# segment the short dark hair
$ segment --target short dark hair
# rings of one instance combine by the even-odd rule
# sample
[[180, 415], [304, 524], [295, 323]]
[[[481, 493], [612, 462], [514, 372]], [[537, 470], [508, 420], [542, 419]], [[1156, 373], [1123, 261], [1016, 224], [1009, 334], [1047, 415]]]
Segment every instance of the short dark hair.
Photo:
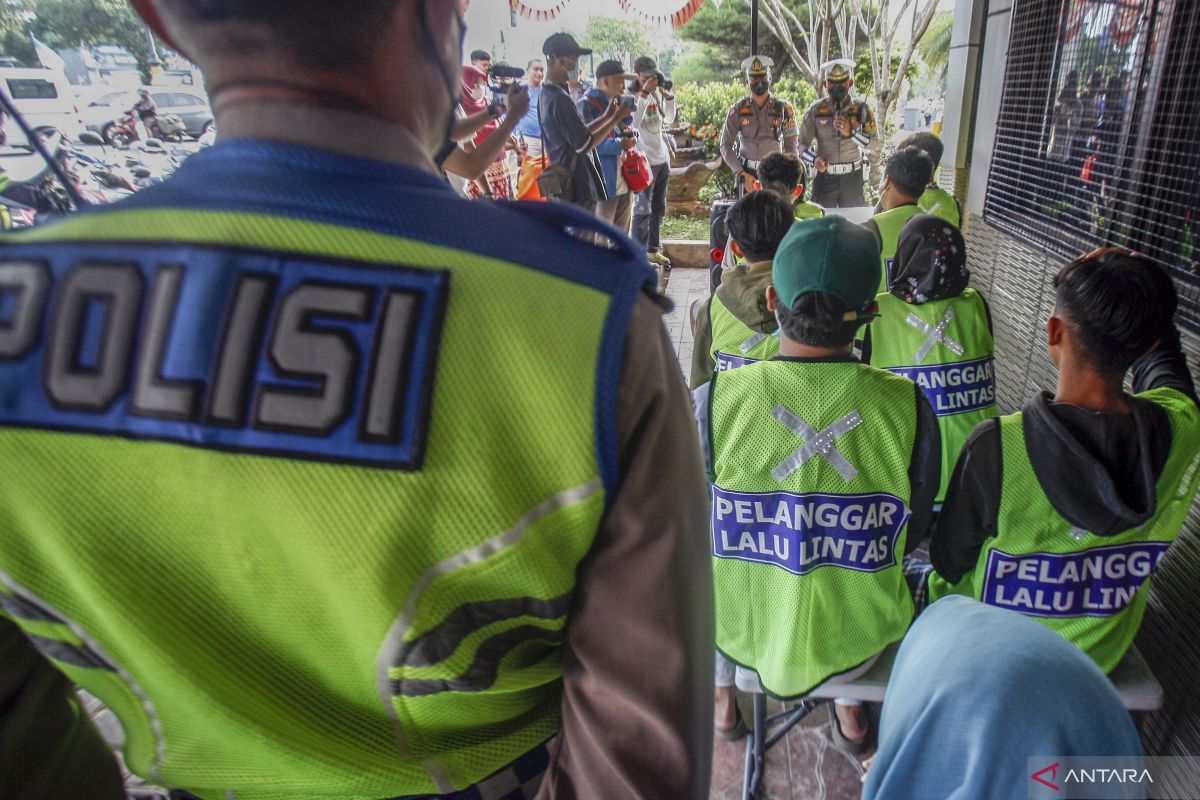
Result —
[[326, 0], [162, 0], [161, 5], [166, 14], [183, 22], [188, 36], [198, 36], [207, 51], [232, 54], [266, 50], [318, 68], [336, 70], [358, 69], [368, 64], [372, 56], [371, 49], [361, 43], [373, 40], [378, 30], [385, 26], [399, 6], [398, 0], [363, 0], [353, 3], [331, 3]]
[[492, 57], [490, 53], [484, 50], [478, 49], [471, 52], [469, 60], [473, 62], [477, 60], [482, 60], [491, 61]]
[[898, 150], [887, 163], [886, 175], [897, 188], [907, 196], [917, 198], [922, 195], [932, 179], [934, 171], [934, 162], [920, 147], [910, 146]]
[[789, 203], [773, 191], [759, 190], [748, 194], [736, 202], [726, 215], [727, 232], [739, 246], [749, 261], [755, 262], [773, 259], [778, 247], [795, 222], [794, 210]]
[[907, 137], [900, 142], [897, 149], [901, 150], [909, 147], [916, 147], [926, 153], [934, 163], [935, 167], [940, 164], [944, 154], [945, 147], [940, 138], [929, 132], [917, 132]]
[[1054, 278], [1053, 285], [1056, 291], [1056, 312], [1065, 318], [1086, 359], [1095, 370], [1103, 375], [1123, 375], [1136, 360], [1150, 350], [1155, 343], [1169, 334], [1177, 306], [1177, 294], [1173, 281], [1164, 269], [1146, 257], [1112, 249], [1098, 252], [1079, 258], [1065, 266]]
[[843, 318], [848, 310], [840, 298], [829, 292], [814, 291], [801, 294], [789, 310], [780, 304], [776, 312], [781, 331], [788, 338], [805, 346], [828, 349], [841, 349], [852, 343], [862, 322], [858, 319], [847, 321]]
[[786, 198], [790, 198], [791, 194], [801, 183], [803, 171], [799, 158], [791, 153], [772, 153], [765, 157], [758, 166], [758, 179], [762, 187], [778, 193]]

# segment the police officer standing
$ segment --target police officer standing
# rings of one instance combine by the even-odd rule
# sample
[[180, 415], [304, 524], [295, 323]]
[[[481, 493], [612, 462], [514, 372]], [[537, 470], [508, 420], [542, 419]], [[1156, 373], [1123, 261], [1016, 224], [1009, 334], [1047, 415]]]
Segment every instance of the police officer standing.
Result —
[[[798, 130], [794, 108], [787, 101], [773, 96], [770, 92], [772, 59], [765, 56], [754, 55], [746, 59], [743, 64], [751, 94], [738, 101], [729, 111], [721, 138], [720, 149], [722, 158], [738, 178], [738, 196], [753, 190], [759, 162], [771, 153], [786, 152], [799, 156]], [[735, 154], [735, 142], [740, 135], [740, 147]]]
[[838, 58], [821, 66], [826, 78], [823, 84], [829, 95], [818, 100], [806, 111], [799, 128], [799, 141], [807, 148], [816, 140], [815, 156], [807, 149], [803, 159], [814, 166], [818, 173], [814, 180], [812, 201], [826, 208], [865, 206], [862, 149], [874, 150], [878, 147], [877, 124], [866, 102], [851, 98], [853, 60]]

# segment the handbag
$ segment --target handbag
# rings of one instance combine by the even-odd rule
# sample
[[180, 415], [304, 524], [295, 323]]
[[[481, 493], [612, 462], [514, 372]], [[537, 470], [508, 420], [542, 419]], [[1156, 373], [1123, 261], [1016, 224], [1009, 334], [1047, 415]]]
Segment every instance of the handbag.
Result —
[[625, 151], [622, 167], [622, 174], [631, 192], [638, 193], [644, 191], [652, 184], [653, 176], [648, 160], [644, 153], [635, 149]]

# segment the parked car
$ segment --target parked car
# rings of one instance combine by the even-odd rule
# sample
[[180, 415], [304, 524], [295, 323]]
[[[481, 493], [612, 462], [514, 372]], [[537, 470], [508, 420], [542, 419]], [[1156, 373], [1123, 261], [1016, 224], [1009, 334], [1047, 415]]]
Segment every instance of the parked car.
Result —
[[[0, 79], [4, 84], [4, 89], [22, 115], [33, 129], [52, 128], [63, 134], [74, 137], [84, 130], [84, 122], [75, 101], [75, 94], [62, 72], [42, 68], [0, 67]], [[16, 123], [5, 115], [3, 130], [9, 144], [20, 144], [25, 142], [25, 138]]]
[[[213, 113], [205, 98], [199, 93], [178, 90], [174, 87], [151, 87], [151, 94], [160, 115], [175, 114], [182, 119], [189, 137], [200, 138], [213, 124]], [[83, 120], [88, 130], [94, 131], [109, 141], [112, 127], [116, 125], [122, 114], [137, 102], [137, 92], [123, 92], [113, 96], [104, 94], [83, 110]], [[108, 104], [97, 105], [103, 102]]]

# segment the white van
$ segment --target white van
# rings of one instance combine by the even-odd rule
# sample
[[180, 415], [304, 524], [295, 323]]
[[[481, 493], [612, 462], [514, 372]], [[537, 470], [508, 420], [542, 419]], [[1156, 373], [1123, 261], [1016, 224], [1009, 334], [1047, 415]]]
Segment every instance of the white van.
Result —
[[[85, 128], [76, 104], [75, 93], [62, 72], [43, 68], [3, 67], [0, 71], [0, 85], [33, 129], [45, 127], [53, 128], [70, 137], [77, 137]], [[5, 115], [3, 127], [9, 144], [25, 143], [25, 138], [16, 123]]]

